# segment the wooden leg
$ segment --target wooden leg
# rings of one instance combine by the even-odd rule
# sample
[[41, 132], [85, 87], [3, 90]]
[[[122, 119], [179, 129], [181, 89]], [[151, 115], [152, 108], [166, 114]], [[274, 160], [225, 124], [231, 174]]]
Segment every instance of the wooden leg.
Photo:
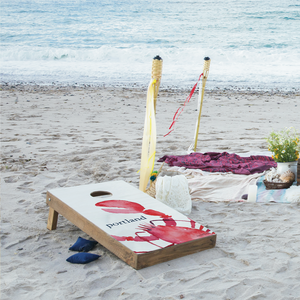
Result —
[[49, 212], [47, 225], [47, 229], [51, 230], [55, 230], [57, 226], [58, 216], [58, 212], [56, 212], [53, 208], [49, 207]]

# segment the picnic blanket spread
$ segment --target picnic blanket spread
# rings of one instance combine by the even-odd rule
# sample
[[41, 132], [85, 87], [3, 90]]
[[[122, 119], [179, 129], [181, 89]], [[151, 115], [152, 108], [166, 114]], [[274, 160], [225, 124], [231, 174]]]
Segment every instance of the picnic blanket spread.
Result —
[[257, 191], [257, 195], [256, 202], [265, 203], [271, 202], [282, 203], [289, 203], [286, 198], [286, 193], [287, 189], [283, 189], [267, 190], [265, 185], [263, 182], [263, 181], [265, 178], [265, 176], [261, 176], [257, 181], [256, 184], [258, 188]]
[[191, 169], [200, 169], [204, 171], [213, 172], [231, 172], [235, 174], [249, 175], [250, 174], [261, 173], [271, 168], [272, 166], [276, 168], [277, 164], [272, 158], [268, 156], [258, 155], [252, 155], [248, 157], [242, 157], [236, 154], [230, 154], [226, 152], [221, 153], [215, 152], [208, 152], [203, 154], [201, 153], [192, 153], [188, 155], [175, 156], [171, 155], [170, 156], [166, 155], [159, 159], [158, 162], [165, 162], [170, 166], [174, 166], [183, 167]]

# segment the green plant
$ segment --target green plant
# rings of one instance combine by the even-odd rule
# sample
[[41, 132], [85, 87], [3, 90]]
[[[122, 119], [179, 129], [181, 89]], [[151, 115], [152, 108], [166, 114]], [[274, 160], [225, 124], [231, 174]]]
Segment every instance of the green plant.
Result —
[[300, 147], [299, 138], [299, 134], [293, 126], [289, 128], [285, 128], [284, 130], [276, 132], [272, 131], [266, 139], [268, 144], [268, 150], [273, 153], [272, 158], [277, 162], [289, 162], [296, 161], [299, 157]]

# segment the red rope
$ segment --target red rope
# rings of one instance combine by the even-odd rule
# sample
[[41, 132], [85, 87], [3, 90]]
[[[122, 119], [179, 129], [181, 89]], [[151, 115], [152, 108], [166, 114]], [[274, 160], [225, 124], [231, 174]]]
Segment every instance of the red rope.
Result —
[[203, 75], [203, 74], [204, 73], [200, 74], [200, 75], [198, 80], [192, 89], [189, 95], [186, 99], [183, 106], [178, 108], [173, 117], [173, 119], [172, 123], [169, 128], [170, 131], [166, 134], [163, 136], [165, 137], [171, 133], [174, 129], [171, 128], [174, 127], [175, 123], [178, 119], [183, 110], [186, 105], [190, 100], [193, 95], [198, 83]]

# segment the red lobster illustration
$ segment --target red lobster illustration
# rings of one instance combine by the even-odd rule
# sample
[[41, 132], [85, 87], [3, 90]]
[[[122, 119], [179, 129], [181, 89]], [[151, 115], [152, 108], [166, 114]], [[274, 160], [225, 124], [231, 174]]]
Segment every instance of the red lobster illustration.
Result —
[[172, 217], [160, 212], [149, 209], [145, 209], [142, 205], [138, 204], [138, 203], [125, 200], [107, 200], [105, 201], [99, 202], [95, 204], [96, 206], [103, 207], [109, 207], [107, 208], [102, 208], [104, 211], [112, 213], [120, 213], [124, 214], [137, 213], [143, 213], [147, 215], [158, 216], [164, 218], [168, 218]]
[[[152, 220], [147, 224], [139, 225], [138, 228], [143, 231], [135, 232], [135, 237], [129, 236], [116, 236], [112, 235], [117, 241], [124, 241], [147, 242], [159, 248], [163, 248], [212, 235], [215, 233], [201, 225], [190, 219], [186, 220], [174, 220], [172, 217], [161, 212], [150, 209], [146, 209], [138, 203], [124, 200], [108, 200], [106, 201], [99, 202], [94, 205], [101, 207], [105, 211], [111, 213], [120, 213], [124, 214], [141, 213], [148, 215], [161, 217], [163, 219]], [[156, 244], [152, 242], [156, 240]]]

